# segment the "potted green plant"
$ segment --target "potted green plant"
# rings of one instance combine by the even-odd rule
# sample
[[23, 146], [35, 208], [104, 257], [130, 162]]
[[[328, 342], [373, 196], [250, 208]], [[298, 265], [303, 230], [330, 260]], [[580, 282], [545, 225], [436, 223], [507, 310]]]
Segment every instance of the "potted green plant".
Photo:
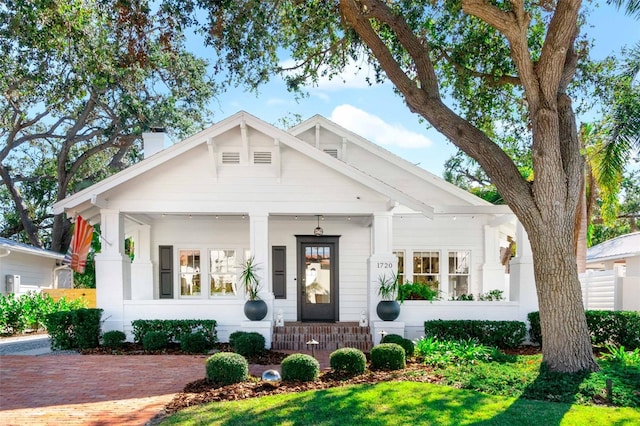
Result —
[[378, 281], [379, 286], [378, 293], [382, 299], [377, 305], [376, 310], [378, 317], [384, 321], [392, 321], [399, 317], [400, 311], [400, 306], [396, 299], [399, 285], [397, 274], [392, 272], [391, 277], [387, 277], [386, 274], [379, 276]]
[[258, 321], [264, 319], [267, 314], [268, 308], [266, 303], [259, 296], [259, 292], [261, 287], [260, 278], [257, 273], [258, 266], [255, 262], [255, 258], [253, 256], [248, 258], [241, 267], [240, 278], [240, 282], [244, 289], [248, 299], [245, 303], [244, 308], [245, 315], [249, 320]]

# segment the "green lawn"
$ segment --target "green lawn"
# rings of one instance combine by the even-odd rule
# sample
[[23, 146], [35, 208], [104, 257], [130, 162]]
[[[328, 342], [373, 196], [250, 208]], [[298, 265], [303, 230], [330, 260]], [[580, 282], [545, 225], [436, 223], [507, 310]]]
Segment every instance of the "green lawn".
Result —
[[374, 385], [347, 386], [324, 390], [264, 397], [234, 402], [212, 403], [181, 411], [165, 419], [162, 425], [262, 425], [456, 425], [590, 425], [640, 425], [640, 409], [632, 408], [585, 406], [503, 397], [438, 385], [410, 382], [387, 382]]

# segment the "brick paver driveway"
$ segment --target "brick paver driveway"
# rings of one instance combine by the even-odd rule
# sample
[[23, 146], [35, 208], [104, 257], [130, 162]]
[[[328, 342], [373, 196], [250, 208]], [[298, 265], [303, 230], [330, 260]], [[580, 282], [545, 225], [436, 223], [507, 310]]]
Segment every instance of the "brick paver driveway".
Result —
[[47, 355], [43, 356], [0, 356], [0, 425], [143, 425], [159, 413], [167, 402], [188, 383], [205, 377], [205, 356], [137, 355], [133, 356], [75, 355]]

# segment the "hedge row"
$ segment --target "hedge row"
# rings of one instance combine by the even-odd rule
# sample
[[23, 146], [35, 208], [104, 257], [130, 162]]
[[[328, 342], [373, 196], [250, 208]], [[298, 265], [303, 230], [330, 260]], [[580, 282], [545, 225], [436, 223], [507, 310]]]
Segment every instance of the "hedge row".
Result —
[[86, 307], [84, 300], [73, 300], [69, 301], [64, 297], [56, 302], [50, 295], [42, 293], [30, 292], [17, 297], [14, 293], [4, 295], [0, 295], [0, 334], [5, 335], [10, 335], [19, 334], [26, 330], [37, 330], [45, 327], [45, 321], [46, 315], [55, 312], [82, 308]]
[[[611, 344], [615, 346], [623, 346], [628, 350], [634, 350], [640, 347], [640, 313], [633, 311], [611, 311], [587, 310], [585, 313], [588, 328], [591, 336], [592, 344], [600, 346], [607, 344]], [[529, 333], [531, 341], [542, 345], [543, 341], [540, 324], [539, 312], [532, 312], [527, 315], [531, 326]]]
[[215, 320], [146, 320], [141, 319], [132, 321], [133, 333], [134, 339], [136, 343], [142, 343], [144, 336], [150, 332], [162, 332], [166, 334], [170, 341], [180, 341], [181, 336], [200, 332], [205, 334], [211, 344], [217, 342], [216, 327], [217, 324]]
[[484, 345], [502, 348], [512, 348], [520, 346], [523, 342], [527, 331], [525, 322], [515, 321], [497, 321], [475, 320], [431, 320], [424, 323], [425, 336], [431, 336], [441, 340], [464, 340], [473, 339]]
[[45, 325], [50, 338], [50, 344], [52, 349], [84, 349], [97, 347], [99, 343], [102, 309], [84, 309], [56, 312], [46, 315]]

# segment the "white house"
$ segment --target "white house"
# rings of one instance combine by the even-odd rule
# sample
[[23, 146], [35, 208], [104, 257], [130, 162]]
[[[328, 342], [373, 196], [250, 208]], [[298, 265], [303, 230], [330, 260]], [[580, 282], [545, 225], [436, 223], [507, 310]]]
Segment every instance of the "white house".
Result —
[[66, 277], [67, 285], [71, 283], [71, 274], [61, 274], [66, 267], [60, 267], [64, 255], [0, 237], [0, 277], [2, 281], [0, 288], [0, 294], [14, 293], [18, 295], [24, 294], [30, 291], [39, 291], [44, 288], [64, 287], [64, 283], [59, 278]]
[[[224, 341], [231, 331], [255, 328], [269, 338], [277, 314], [287, 322], [359, 322], [371, 324], [374, 337], [382, 326], [414, 337], [422, 332], [423, 320], [441, 318], [526, 320], [526, 314], [537, 309], [528, 242], [507, 206], [494, 206], [318, 115], [285, 132], [247, 113], [242, 111], [164, 150], [164, 136], [158, 133], [144, 134], [145, 160], [55, 204], [54, 211], [72, 217], [79, 215], [102, 226], [102, 252], [96, 256], [97, 304], [105, 310], [105, 328], [129, 331], [132, 319], [208, 318], [217, 320], [220, 339]], [[403, 304], [400, 318], [392, 325], [380, 322], [376, 314], [378, 278], [396, 271], [407, 281], [417, 281], [439, 286], [445, 300], [437, 302], [408, 301]], [[261, 268], [262, 296], [270, 310], [264, 322], [247, 322], [243, 313], [244, 296], [237, 284], [237, 265], [251, 255]], [[500, 288], [510, 298], [503, 302], [468, 302], [448, 301], [461, 294], [478, 294]], [[519, 252], [511, 265], [511, 286], [500, 261], [500, 248], [508, 245], [507, 236], [516, 237]], [[134, 238], [134, 261], [123, 253], [125, 237]]]
[[640, 232], [635, 232], [617, 237], [603, 242], [588, 249], [587, 254], [587, 272], [580, 276], [583, 292], [583, 298], [586, 309], [627, 310], [633, 310], [640, 311]]

